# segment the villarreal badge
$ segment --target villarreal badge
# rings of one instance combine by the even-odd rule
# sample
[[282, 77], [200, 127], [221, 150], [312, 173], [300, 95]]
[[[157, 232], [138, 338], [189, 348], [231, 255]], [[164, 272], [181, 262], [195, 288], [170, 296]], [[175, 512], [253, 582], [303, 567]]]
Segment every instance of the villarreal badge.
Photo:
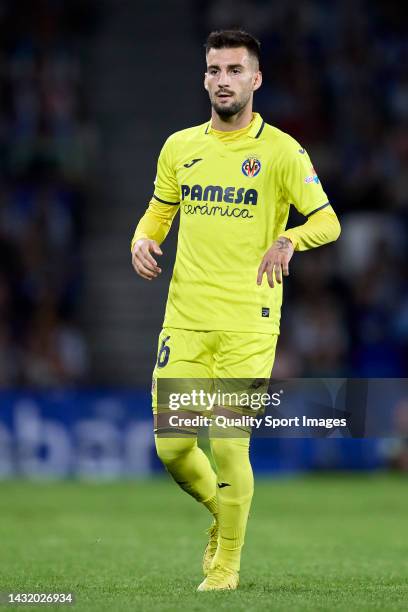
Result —
[[242, 171], [245, 176], [250, 177], [254, 177], [258, 175], [261, 169], [261, 163], [259, 159], [253, 156], [251, 156], [244, 160], [242, 167]]

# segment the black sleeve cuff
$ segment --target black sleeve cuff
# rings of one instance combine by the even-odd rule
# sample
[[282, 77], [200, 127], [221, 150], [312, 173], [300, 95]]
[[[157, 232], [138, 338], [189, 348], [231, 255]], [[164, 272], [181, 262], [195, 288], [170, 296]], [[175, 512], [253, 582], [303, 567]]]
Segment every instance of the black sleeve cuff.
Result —
[[310, 217], [312, 215], [320, 210], [321, 210], [330, 205], [330, 202], [327, 202], [306, 215], [306, 218]]
[[172, 202], [163, 200], [158, 197], [154, 194], [153, 193], [153, 198], [157, 200], [159, 202], [164, 204], [173, 205], [177, 205], [181, 203], [179, 202]]

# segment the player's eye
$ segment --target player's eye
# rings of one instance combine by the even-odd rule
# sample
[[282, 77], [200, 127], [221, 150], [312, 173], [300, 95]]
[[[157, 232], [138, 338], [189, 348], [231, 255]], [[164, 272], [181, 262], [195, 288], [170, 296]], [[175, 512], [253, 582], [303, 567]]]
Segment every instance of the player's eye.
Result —
[[241, 72], [242, 71], [238, 68], [235, 68], [231, 71], [235, 74], [240, 74]]
[[210, 69], [209, 73], [212, 75], [218, 74], [216, 73], [218, 72], [217, 69]]

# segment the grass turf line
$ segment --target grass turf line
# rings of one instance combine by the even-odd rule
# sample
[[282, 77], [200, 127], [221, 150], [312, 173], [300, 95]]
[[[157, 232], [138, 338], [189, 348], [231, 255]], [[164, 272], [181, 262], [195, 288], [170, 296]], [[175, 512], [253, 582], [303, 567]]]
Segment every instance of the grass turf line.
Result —
[[[237, 592], [197, 593], [195, 589], [201, 580], [201, 559], [206, 540], [205, 529], [210, 525], [210, 515], [166, 477], [148, 481], [90, 484], [71, 482], [40, 484], [14, 481], [0, 483], [0, 591], [27, 592], [74, 591], [77, 603], [72, 607], [44, 606], [45, 610], [64, 609], [76, 611], [139, 610], [149, 612], [167, 612], [179, 610], [204, 611], [215, 605], [217, 610], [246, 611], [270, 610], [289, 611], [326, 611], [406, 610], [408, 598], [408, 496], [406, 479], [397, 476], [343, 475], [310, 477], [284, 480], [257, 480], [242, 562], [240, 587]], [[25, 610], [39, 610], [38, 606], [24, 606]]]

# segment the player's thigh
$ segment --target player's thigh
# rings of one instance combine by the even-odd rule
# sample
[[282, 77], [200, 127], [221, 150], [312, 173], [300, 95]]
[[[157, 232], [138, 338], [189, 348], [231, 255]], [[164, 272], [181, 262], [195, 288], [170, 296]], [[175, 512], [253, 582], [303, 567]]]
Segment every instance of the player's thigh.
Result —
[[[259, 397], [268, 391], [268, 385], [274, 361], [278, 335], [256, 333], [226, 332], [220, 332], [217, 355], [215, 373], [217, 380], [217, 387], [221, 390], [220, 402], [214, 409], [214, 415], [227, 418], [238, 416], [255, 416], [263, 413], [264, 407], [259, 404]], [[220, 427], [215, 423], [210, 433], [210, 437], [245, 438], [250, 435], [251, 427], [245, 422], [236, 426]]]
[[218, 348], [216, 356], [215, 377], [222, 379], [231, 379], [238, 378], [243, 379], [266, 378], [270, 377], [274, 361], [278, 336], [277, 334], [267, 334], [248, 332], [220, 332], [219, 337]]
[[[171, 391], [177, 394], [190, 392], [194, 388], [195, 380], [201, 389], [203, 380], [211, 380], [214, 366], [212, 342], [213, 342], [213, 332], [205, 332], [172, 328], [163, 328], [159, 336], [157, 352], [157, 359], [153, 374], [152, 393], [153, 411], [156, 412], [158, 403], [158, 388], [160, 397], [165, 397]], [[164, 410], [167, 406], [160, 405]]]

